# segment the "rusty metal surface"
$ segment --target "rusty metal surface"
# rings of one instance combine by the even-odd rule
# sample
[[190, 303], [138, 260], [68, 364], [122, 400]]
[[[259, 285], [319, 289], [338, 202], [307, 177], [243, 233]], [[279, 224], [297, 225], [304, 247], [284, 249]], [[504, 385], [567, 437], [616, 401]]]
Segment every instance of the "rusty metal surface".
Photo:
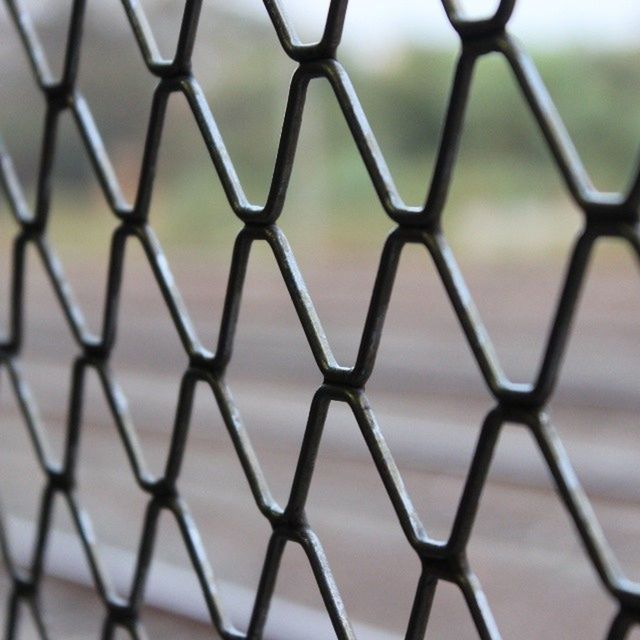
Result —
[[[299, 64], [292, 80], [269, 196], [262, 206], [248, 201], [205, 96], [191, 70], [190, 59], [196, 37], [201, 0], [186, 1], [174, 58], [162, 59], [139, 2], [121, 0], [149, 72], [159, 79], [150, 115], [140, 181], [134, 203], [126, 202], [89, 107], [76, 85], [82, 38], [85, 0], [74, 0], [61, 78], [53, 78], [27, 11], [18, 0], [5, 0], [32, 64], [35, 79], [47, 102], [35, 208], [29, 208], [7, 151], [0, 146], [0, 178], [20, 230], [13, 245], [10, 331], [0, 350], [2, 368], [19, 404], [37, 459], [47, 477], [39, 517], [37, 542], [28, 572], [17, 568], [0, 518], [0, 546], [12, 581], [6, 635], [13, 638], [21, 610], [30, 608], [43, 638], [48, 637], [38, 604], [54, 503], [67, 503], [91, 570], [95, 590], [104, 605], [103, 639], [126, 631], [133, 638], [147, 637], [139, 616], [153, 555], [158, 522], [162, 513], [170, 512], [178, 524], [214, 626], [223, 638], [262, 638], [285, 546], [298, 544], [305, 552], [338, 639], [356, 637], [319, 538], [304, 513], [327, 414], [332, 403], [345, 403], [361, 433], [420, 572], [405, 638], [424, 638], [435, 593], [441, 581], [453, 583], [461, 590], [480, 638], [500, 638], [499, 631], [467, 553], [481, 496], [503, 425], [516, 422], [532, 434], [555, 481], [556, 488], [604, 589], [618, 602], [618, 613], [610, 623], [609, 638], [626, 638], [640, 616], [640, 585], [628, 579], [614, 556], [545, 409], [555, 390], [587, 268], [595, 245], [603, 238], [619, 238], [640, 256], [638, 225], [640, 175], [620, 195], [596, 191], [531, 59], [506, 29], [516, 0], [503, 0], [491, 18], [467, 21], [454, 1], [442, 0], [450, 21], [460, 37], [461, 47], [435, 169], [424, 204], [409, 207], [401, 198], [338, 54], [348, 0], [332, 0], [322, 40], [314, 44], [300, 43], [278, 0], [263, 0], [284, 52]], [[567, 190], [584, 215], [584, 225], [576, 239], [538, 373], [529, 384], [515, 384], [506, 377], [439, 223], [452, 177], [476, 61], [491, 52], [505, 57], [562, 175]], [[451, 531], [445, 540], [436, 539], [417, 514], [364, 389], [373, 372], [400, 256], [407, 244], [422, 244], [430, 255], [477, 362], [479, 374], [497, 403], [484, 420]], [[276, 223], [285, 202], [309, 83], [320, 76], [330, 83], [385, 212], [397, 225], [384, 246], [355, 362], [349, 366], [336, 361], [288, 240]], [[255, 243], [267, 243], [276, 260], [323, 381], [314, 396], [288, 501], [281, 505], [273, 497], [224, 375], [231, 361], [247, 263]], [[168, 99], [176, 91], [185, 95], [232, 209], [244, 225], [235, 242], [218, 343], [213, 354], [202, 345], [171, 274], [170, 265], [147, 219]], [[197, 385], [208, 387], [214, 396], [252, 490], [255, 506], [273, 529], [248, 629], [235, 629], [219, 600], [213, 574], [179, 483], [195, 390]], [[126, 390], [119, 387], [109, 365], [122, 319], [118, 312], [126, 247], [139, 242], [145, 253], [190, 363], [183, 377], [171, 444], [163, 474], [153, 475], [146, 467], [126, 403]], [[89, 331], [48, 236], [51, 173], [59, 118], [70, 110], [118, 227], [113, 233], [102, 330], [96, 336]], [[76, 483], [85, 383], [89, 370], [97, 372], [139, 489], [149, 498], [131, 589], [125, 598], [116, 593], [101, 562], [90, 522], [77, 495]], [[61, 464], [52, 456], [34, 399], [21, 372], [26, 251], [33, 246], [40, 257], [79, 349], [71, 386], [65, 450]]]

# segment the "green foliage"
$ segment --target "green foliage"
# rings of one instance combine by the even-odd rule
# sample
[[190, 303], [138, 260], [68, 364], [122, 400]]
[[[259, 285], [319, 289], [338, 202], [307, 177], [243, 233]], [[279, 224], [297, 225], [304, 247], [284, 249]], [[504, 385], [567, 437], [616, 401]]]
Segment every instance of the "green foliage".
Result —
[[[507, 63], [495, 54], [478, 61], [447, 215], [454, 218], [476, 202], [495, 203], [500, 211], [525, 199], [548, 203], [565, 197], [558, 172]], [[270, 29], [252, 24], [253, 48], [235, 46], [234, 31], [247, 26], [231, 23], [220, 26], [210, 40], [215, 50], [196, 53], [196, 71], [249, 198], [264, 202], [271, 177], [293, 65], [280, 50]], [[439, 142], [456, 63], [456, 53], [412, 47], [371, 69], [355, 61], [343, 60], [402, 195], [412, 204], [424, 200]], [[612, 190], [623, 189], [634, 165], [640, 128], [635, 106], [640, 95], [640, 80], [635, 59], [638, 52], [574, 51], [537, 53], [534, 57], [543, 79], [597, 187]], [[313, 145], [302, 150], [297, 160], [305, 174], [299, 178], [295, 203], [314, 202], [309, 214], [343, 225], [366, 216], [387, 223], [373, 195], [354, 144], [345, 129], [330, 88], [316, 93], [313, 80], [310, 92], [313, 104], [305, 112], [305, 125], [314, 128]], [[98, 51], [92, 73], [83, 75], [81, 85], [94, 112], [110, 153], [126, 157], [130, 171], [133, 145], [141, 146], [153, 87], [140, 96], [138, 78], [148, 76], [139, 58], [131, 63], [130, 33], [96, 29], [86, 35]], [[228, 205], [219, 197], [210, 202], [198, 186], [218, 179], [211, 163], [195, 162], [189, 136], [177, 134], [164, 142], [163, 154], [171, 159], [173, 170], [159, 188], [168, 209], [186, 208], [195, 219], [207, 220], [219, 210], [229, 217]], [[19, 167], [32, 162], [24, 137], [40, 134], [41, 112], [24, 109], [23, 77], [3, 75], [0, 128]], [[67, 149], [65, 139], [60, 139], [59, 178], [70, 193], [81, 190], [88, 166], [85, 157]], [[195, 228], [173, 219], [171, 232], [178, 240]], [[191, 128], [195, 125], [190, 116], [179, 121], [178, 127]], [[197, 234], [199, 239], [213, 238], [214, 232]], [[310, 223], [299, 211], [300, 225]], [[128, 73], [133, 64], [138, 72]]]

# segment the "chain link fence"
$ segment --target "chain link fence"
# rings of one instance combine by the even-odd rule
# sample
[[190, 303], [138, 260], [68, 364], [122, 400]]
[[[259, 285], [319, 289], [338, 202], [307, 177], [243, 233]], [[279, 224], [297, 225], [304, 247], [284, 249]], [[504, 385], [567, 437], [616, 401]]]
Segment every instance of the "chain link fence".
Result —
[[[344, 640], [356, 637], [318, 536], [306, 518], [305, 508], [327, 414], [333, 402], [348, 405], [397, 516], [397, 521], [421, 571], [404, 637], [419, 640], [429, 633], [429, 613], [439, 583], [454, 583], [461, 591], [480, 638], [497, 639], [501, 635], [466, 552], [497, 441], [506, 422], [520, 424], [532, 434], [553, 477], [558, 494], [603, 586], [620, 606], [607, 635], [612, 639], [627, 638], [640, 618], [640, 585], [628, 579], [614, 556], [545, 409], [555, 387], [593, 246], [602, 238], [621, 238], [639, 257], [638, 206], [640, 202], [640, 174], [623, 194], [596, 191], [531, 59], [506, 28], [517, 0], [502, 0], [491, 17], [469, 20], [456, 0], [441, 1], [461, 44], [435, 166], [425, 203], [412, 207], [402, 200], [338, 53], [349, 0], [331, 0], [321, 40], [311, 44], [300, 42], [280, 0], [263, 0], [283, 52], [298, 64], [291, 83], [270, 189], [264, 205], [253, 204], [246, 196], [205, 95], [190, 68], [202, 0], [186, 0], [174, 57], [163, 59], [140, 2], [121, 0], [148, 73], [158, 79], [150, 114], [141, 173], [134, 203], [127, 202], [89, 107], [76, 83], [83, 38], [86, 0], [73, 0], [61, 77], [53, 76], [28, 11], [19, 0], [5, 0], [47, 106], [34, 208], [29, 205], [7, 150], [0, 145], [0, 179], [20, 232], [13, 243], [9, 332], [0, 346], [0, 362], [7, 382], [17, 401], [37, 459], [47, 479], [40, 506], [35, 547], [28, 568], [18, 568], [0, 516], [0, 548], [11, 581], [5, 637], [17, 637], [21, 610], [30, 609], [42, 638], [50, 637], [38, 603], [55, 502], [66, 501], [89, 565], [95, 590], [104, 604], [103, 639], [125, 632], [133, 638], [147, 637], [140, 618], [160, 515], [168, 511], [175, 518], [207, 605], [212, 626], [225, 639], [262, 638], [285, 546], [298, 544], [304, 550], [337, 637]], [[575, 242], [538, 374], [530, 384], [513, 384], [503, 372], [440, 225], [452, 179], [476, 62], [492, 52], [506, 59], [571, 196], [583, 213], [584, 224]], [[445, 540], [434, 539], [416, 512], [364, 390], [372, 374], [401, 254], [408, 244], [424, 245], [431, 257], [476, 360], [480, 374], [497, 403], [484, 420], [450, 534]], [[355, 362], [350, 366], [337, 362], [286, 237], [278, 225], [294, 163], [308, 85], [314, 78], [328, 79], [384, 211], [396, 225], [384, 246]], [[273, 498], [224, 376], [233, 356], [234, 339], [249, 257], [256, 241], [266, 242], [273, 253], [323, 381], [313, 398], [288, 501], [282, 506]], [[168, 99], [177, 92], [185, 95], [231, 208], [244, 225], [235, 242], [216, 352], [202, 347], [148, 218]], [[196, 385], [207, 384], [215, 397], [259, 511], [273, 530], [247, 630], [235, 629], [218, 597], [215, 580], [181, 487], [180, 478]], [[133, 238], [142, 245], [190, 364], [183, 377], [165, 472], [156, 477], [146, 469], [124, 396], [109, 367], [117, 336], [125, 247]], [[124, 598], [116, 594], [102, 565], [89, 518], [79, 500], [76, 485], [85, 380], [89, 371], [96, 371], [139, 489], [149, 498], [130, 591]], [[90, 333], [48, 236], [51, 177], [59, 119], [70, 111], [117, 225], [112, 237], [102, 330], [98, 336]], [[80, 351], [74, 365], [63, 459], [59, 462], [52, 457], [36, 404], [21, 371], [24, 313], [26, 251], [35, 247]]]

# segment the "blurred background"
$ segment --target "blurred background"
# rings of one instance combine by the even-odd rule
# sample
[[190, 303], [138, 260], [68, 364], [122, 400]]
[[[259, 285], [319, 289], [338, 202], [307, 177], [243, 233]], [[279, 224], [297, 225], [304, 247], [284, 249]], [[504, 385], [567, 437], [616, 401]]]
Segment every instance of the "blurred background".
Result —
[[[570, 251], [582, 223], [504, 59], [492, 54], [478, 63], [443, 227], [508, 376], [519, 383], [534, 379]], [[447, 537], [481, 422], [493, 404], [425, 249], [408, 246], [404, 252], [375, 371], [366, 393], [428, 532]], [[636, 259], [620, 241], [601, 241], [596, 249], [558, 389], [549, 406], [551, 414], [618, 558], [631, 578], [640, 578], [638, 391], [640, 295]], [[602, 638], [615, 609], [586, 558], [533, 440], [518, 426], [507, 426], [500, 440], [469, 552], [504, 638]], [[339, 363], [351, 364], [355, 357], [384, 239], [393, 226], [379, 204], [327, 80], [314, 80], [310, 86], [289, 193], [281, 220]], [[527, 46], [597, 189], [623, 191], [634, 170], [640, 136], [639, 5], [634, 1], [519, 0], [511, 29]], [[430, 180], [459, 45], [438, 1], [353, 0], [350, 4], [340, 54], [405, 202], [422, 203]], [[402, 638], [420, 572], [348, 408], [334, 405], [330, 412], [309, 504], [309, 519], [321, 538], [359, 638]], [[226, 376], [276, 499], [286, 501], [312, 396], [322, 381], [269, 248], [257, 242], [252, 251], [233, 360]], [[249, 198], [262, 204], [268, 191], [293, 64], [282, 51], [260, 0], [205, 1], [193, 65]], [[203, 344], [214, 348], [233, 242], [241, 226], [228, 205], [184, 97], [170, 98], [150, 218]], [[270, 531], [255, 506], [209, 389], [199, 388], [181, 483], [233, 619], [245, 627]], [[125, 393], [149, 467], [159, 472], [166, 454], [180, 382], [187, 360], [140, 246], [129, 241], [113, 373]], [[144, 65], [120, 3], [89, 0], [79, 80], [127, 197], [134, 199], [155, 80]], [[49, 235], [91, 328], [100, 328], [111, 234], [115, 226], [69, 113], [61, 118], [55, 161]], [[89, 375], [84, 416], [79, 491], [116, 584], [125, 592], [147, 500], [135, 485], [96, 375]], [[78, 354], [35, 250], [29, 253], [23, 367], [57, 457], [63, 443], [72, 363]], [[0, 132], [32, 204], [45, 107], [4, 5], [0, 9]], [[152, 638], [211, 637], [176, 525], [163, 517], [145, 619]], [[43, 482], [5, 374], [1, 372], [0, 492], [15, 553], [26, 563]], [[64, 503], [59, 500], [43, 600], [54, 638], [97, 637], [102, 605], [81, 583], [87, 577]], [[276, 591], [277, 601], [268, 623], [269, 638], [334, 637], [302, 551], [288, 547]], [[61, 68], [70, 1], [26, 0], [54, 72]], [[463, 598], [454, 588], [443, 584], [437, 591], [428, 638], [476, 638]], [[142, 1], [163, 54], [172, 56], [183, 1]], [[17, 232], [3, 195], [0, 199], [0, 301], [4, 329], [8, 312], [11, 243]], [[320, 36], [329, 1], [288, 0], [287, 6], [303, 42]], [[487, 15], [497, 2], [467, 2], [471, 15]]]

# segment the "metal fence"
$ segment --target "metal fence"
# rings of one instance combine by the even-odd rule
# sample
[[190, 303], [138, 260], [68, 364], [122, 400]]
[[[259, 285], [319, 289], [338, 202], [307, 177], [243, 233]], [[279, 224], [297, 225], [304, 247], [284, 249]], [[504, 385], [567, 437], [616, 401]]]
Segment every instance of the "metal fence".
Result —
[[[0, 547], [12, 583], [5, 637], [16, 637], [20, 610], [30, 608], [42, 638], [49, 637], [38, 603], [54, 502], [59, 498], [67, 502], [105, 612], [102, 637], [108, 639], [125, 630], [133, 639], [146, 637], [139, 615], [144, 596], [160, 514], [169, 510], [177, 522], [215, 627], [224, 639], [262, 638], [285, 546], [294, 543], [304, 550], [338, 639], [355, 637], [320, 540], [306, 518], [305, 508], [327, 413], [332, 403], [346, 403], [352, 412], [405, 535], [421, 570], [405, 638], [415, 640], [428, 633], [430, 608], [439, 582], [451, 582], [460, 588], [480, 638], [501, 637], [466, 551], [494, 451], [505, 423], [519, 423], [531, 432], [555, 481], [557, 490], [604, 588], [620, 605], [610, 626], [609, 639], [626, 637], [640, 618], [640, 585], [628, 580], [614, 557], [545, 408], [553, 393], [592, 250], [600, 238], [621, 238], [640, 256], [638, 221], [640, 175], [623, 194], [596, 191], [531, 59], [506, 29], [517, 0], [502, 0], [492, 17], [468, 21], [456, 0], [443, 0], [444, 10], [462, 42], [435, 166], [425, 204], [413, 207], [403, 203], [338, 54], [348, 0], [331, 0], [322, 39], [312, 44], [300, 42], [280, 0], [263, 0], [283, 51], [298, 64], [291, 85], [270, 190], [264, 206], [249, 202], [190, 62], [196, 37], [202, 0], [186, 0], [174, 58], [163, 59], [139, 1], [121, 0], [148, 72], [158, 79], [150, 115], [142, 168], [134, 204], [126, 202], [90, 109], [76, 84], [82, 41], [85, 0], [73, 0], [62, 76], [54, 78], [28, 12], [19, 0], [5, 0], [47, 105], [34, 210], [30, 209], [6, 148], [0, 145], [0, 179], [19, 229], [13, 247], [9, 334], [0, 346], [0, 362], [23, 415], [35, 456], [48, 480], [42, 496], [35, 549], [27, 570], [18, 569], [0, 517]], [[440, 225], [454, 169], [474, 68], [480, 57], [496, 52], [507, 61], [570, 194], [584, 214], [584, 225], [575, 243], [539, 371], [531, 384], [515, 385], [504, 375]], [[415, 510], [363, 388], [374, 368], [400, 255], [410, 243], [424, 245], [430, 255], [496, 405], [484, 421], [450, 534], [445, 541], [432, 538]], [[384, 211], [397, 224], [384, 246], [355, 364], [346, 366], [336, 361], [287, 240], [277, 223], [287, 195], [309, 82], [321, 76], [330, 83]], [[289, 499], [284, 507], [274, 501], [224, 376], [233, 355], [234, 336], [249, 257], [255, 240], [266, 241], [273, 252], [323, 381], [312, 402]], [[235, 243], [216, 353], [205, 350], [193, 328], [161, 248], [147, 219], [168, 99], [176, 91], [185, 95], [230, 205], [244, 225]], [[273, 528], [248, 629], [237, 631], [224, 613], [189, 507], [181, 495], [180, 475], [196, 385], [202, 381], [212, 389], [258, 508]], [[163, 474], [156, 478], [146, 471], [124, 400], [109, 368], [116, 339], [125, 247], [132, 236], [141, 243], [190, 363], [182, 382], [169, 454]], [[149, 498], [131, 589], [126, 599], [116, 595], [102, 567], [90, 523], [77, 496], [76, 482], [85, 378], [89, 369], [97, 372], [138, 486]], [[88, 329], [48, 237], [51, 174], [58, 123], [64, 111], [71, 112], [109, 206], [119, 223], [112, 237], [102, 332], [94, 336]], [[34, 246], [43, 264], [81, 353], [74, 365], [64, 455], [60, 465], [51, 458], [35, 404], [20, 368], [24, 313], [26, 250]]]

